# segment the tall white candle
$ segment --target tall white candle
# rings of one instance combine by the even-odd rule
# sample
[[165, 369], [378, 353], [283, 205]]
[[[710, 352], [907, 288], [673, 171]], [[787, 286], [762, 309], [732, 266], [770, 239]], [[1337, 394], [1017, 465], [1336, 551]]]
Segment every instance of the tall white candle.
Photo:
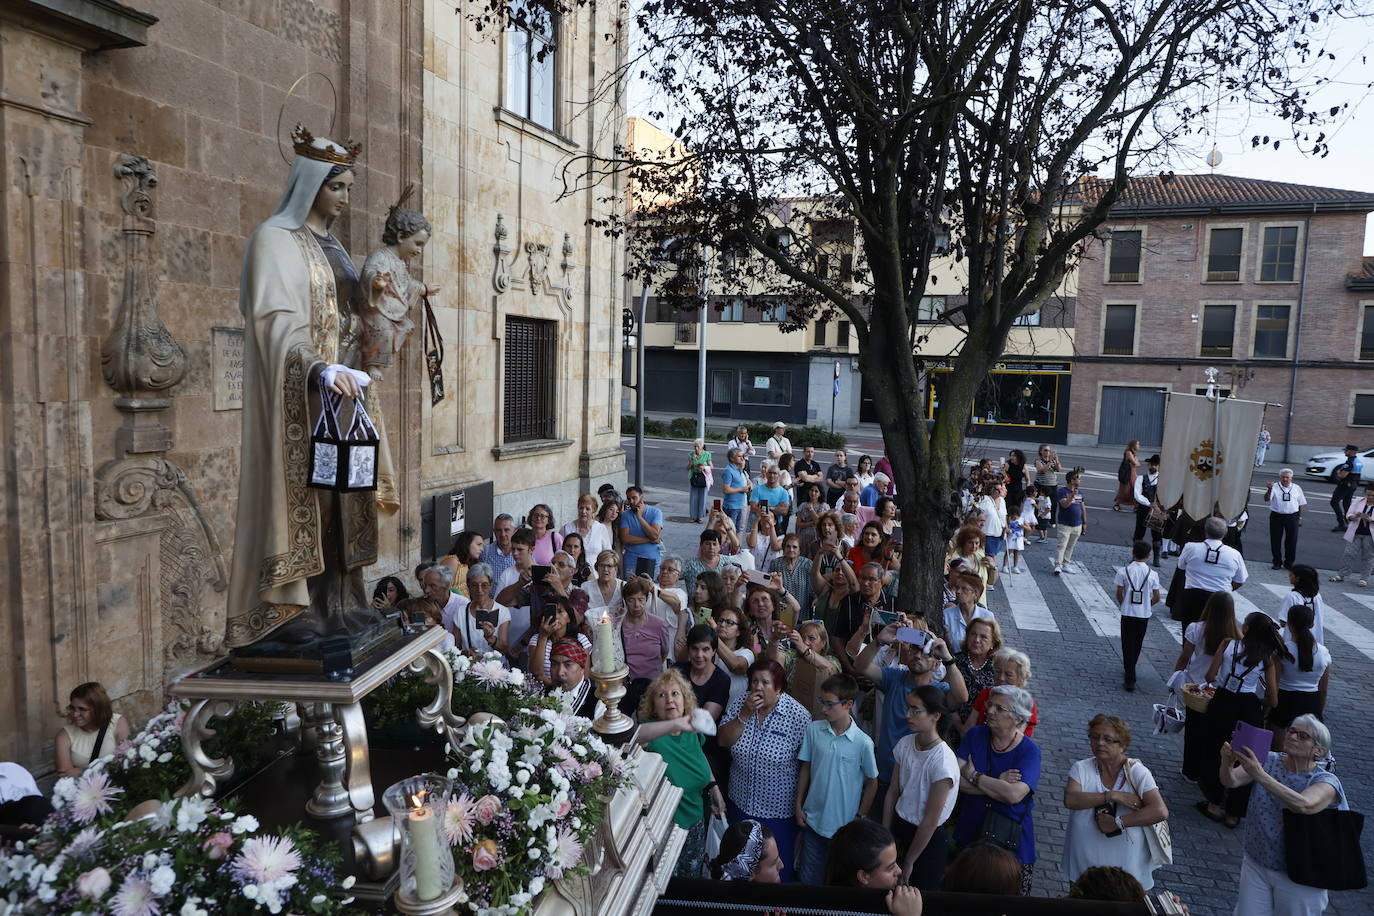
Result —
[[598, 621], [594, 630], [594, 668], [597, 672], [606, 673], [615, 670], [614, 657], [614, 638], [611, 621], [608, 614], [603, 613], [602, 617]]
[[443, 841], [439, 821], [428, 808], [420, 807], [409, 810], [409, 829], [412, 851], [415, 858], [415, 895], [419, 901], [430, 901], [439, 898], [446, 889], [441, 882], [441, 855], [449, 854]]

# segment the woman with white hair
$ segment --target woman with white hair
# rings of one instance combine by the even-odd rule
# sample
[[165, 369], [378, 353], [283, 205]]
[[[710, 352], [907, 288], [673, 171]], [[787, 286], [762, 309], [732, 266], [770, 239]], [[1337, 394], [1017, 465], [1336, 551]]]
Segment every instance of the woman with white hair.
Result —
[[704, 449], [704, 439], [698, 438], [693, 441], [693, 449], [688, 459], [686, 467], [689, 474], [690, 502], [689, 514], [693, 523], [701, 523], [706, 514], [706, 496], [711, 483], [712, 454]]
[[1009, 685], [991, 687], [987, 711], [987, 724], [972, 727], [961, 741], [958, 755], [961, 759], [959, 791], [963, 797], [955, 829], [955, 844], [962, 849], [982, 838], [990, 838], [1016, 855], [1021, 866], [1021, 895], [1029, 895], [1036, 856], [1033, 816], [1034, 801], [1041, 771], [1041, 748], [1023, 733], [1033, 708], [1033, 697], [1025, 689]]
[[1263, 914], [1321, 914], [1328, 903], [1328, 890], [1294, 883], [1286, 874], [1285, 811], [1301, 815], [1314, 815], [1333, 806], [1346, 811], [1349, 804], [1338, 777], [1318, 765], [1330, 752], [1332, 741], [1328, 728], [1312, 714], [1297, 716], [1285, 731], [1283, 753], [1269, 751], [1263, 761], [1246, 747], [1238, 755], [1227, 742], [1221, 751], [1220, 780], [1228, 789], [1255, 784], [1263, 790], [1252, 794], [1247, 813], [1243, 845], [1244, 853], [1235, 908], [1236, 916]]

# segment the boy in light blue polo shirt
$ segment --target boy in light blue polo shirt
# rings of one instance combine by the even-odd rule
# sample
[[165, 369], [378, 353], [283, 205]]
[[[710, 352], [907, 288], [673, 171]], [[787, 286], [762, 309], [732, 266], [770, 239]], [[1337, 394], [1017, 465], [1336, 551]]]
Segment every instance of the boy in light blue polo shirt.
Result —
[[867, 816], [875, 799], [878, 773], [873, 742], [859, 727], [851, 715], [858, 690], [857, 680], [847, 674], [837, 674], [822, 682], [819, 698], [824, 711], [824, 718], [811, 724], [807, 729], [798, 757], [800, 764], [796, 795], [796, 820], [803, 828], [798, 840], [800, 851], [798, 870], [800, 882], [812, 885], [823, 885], [829, 842], [838, 829], [856, 818]]

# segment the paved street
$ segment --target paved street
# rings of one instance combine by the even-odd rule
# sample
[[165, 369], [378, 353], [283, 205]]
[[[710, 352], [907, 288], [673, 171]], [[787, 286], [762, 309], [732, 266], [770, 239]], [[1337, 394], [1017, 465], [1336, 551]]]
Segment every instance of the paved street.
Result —
[[[1068, 883], [1059, 870], [1067, 813], [1060, 802], [1069, 765], [1090, 755], [1085, 732], [1089, 718], [1101, 711], [1123, 716], [1134, 730], [1131, 752], [1151, 768], [1170, 807], [1176, 864], [1156, 872], [1157, 885], [1177, 892], [1196, 915], [1231, 914], [1241, 854], [1241, 833], [1206, 820], [1192, 808], [1201, 792], [1180, 777], [1182, 736], [1151, 736], [1151, 704], [1165, 700], [1164, 679], [1172, 670], [1180, 647], [1180, 626], [1160, 615], [1151, 623], [1139, 669], [1140, 687], [1130, 695], [1121, 688], [1119, 634], [1111, 584], [1117, 567], [1128, 558], [1124, 543], [1130, 532], [1125, 516], [1109, 510], [1117, 459], [1092, 458], [1061, 449], [1061, 457], [1108, 475], [1090, 480], [1089, 504], [1108, 507], [1094, 514], [1096, 542], [1079, 543], [1074, 573], [1056, 578], [1050, 573], [1051, 541], [1026, 551], [1032, 575], [1009, 577], [989, 598], [1009, 645], [1028, 652], [1035, 671], [1029, 686], [1040, 707], [1040, 723], [1034, 736], [1044, 751], [1044, 768], [1035, 817], [1040, 861], [1036, 871], [1035, 894], [1049, 896], [1065, 893]], [[1363, 718], [1374, 692], [1374, 595], [1346, 583], [1335, 585], [1323, 581], [1328, 639], [1333, 658], [1327, 721], [1333, 732], [1338, 771], [1356, 810], [1374, 811], [1374, 746]], [[698, 527], [688, 522], [685, 474], [679, 472], [682, 443], [646, 442], [646, 471], [652, 500], [665, 510], [669, 550], [686, 556], [695, 550]], [[1275, 607], [1288, 587], [1285, 573], [1269, 569], [1265, 538], [1251, 534], [1251, 580], [1237, 595], [1238, 614]], [[1324, 532], [1330, 523], [1305, 526], [1302, 543], [1310, 553], [1299, 558], [1326, 567], [1337, 535]], [[1329, 914], [1374, 914], [1374, 896], [1365, 892], [1332, 893]], [[1366, 862], [1374, 873], [1374, 834], [1365, 833]], [[1324, 502], [1329, 488], [1317, 483], [1307, 491]], [[1160, 578], [1167, 584], [1174, 562], [1166, 560]]]

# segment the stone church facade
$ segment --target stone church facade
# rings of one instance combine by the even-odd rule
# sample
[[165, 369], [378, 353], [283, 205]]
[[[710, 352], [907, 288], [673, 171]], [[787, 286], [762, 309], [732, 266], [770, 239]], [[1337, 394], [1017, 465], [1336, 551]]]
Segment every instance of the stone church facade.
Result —
[[[382, 388], [402, 507], [381, 517], [380, 558], [368, 580], [395, 573], [410, 583], [413, 565], [441, 550], [452, 523], [482, 530], [495, 510], [522, 516], [534, 502], [550, 502], [560, 523], [570, 516], [577, 492], [625, 479], [617, 428], [619, 247], [587, 223], [609, 212], [619, 188], [582, 184], [564, 195], [564, 166], [591, 147], [607, 153], [624, 128], [613, 75], [625, 48], [613, 11], [582, 7], [541, 34], [475, 28], [466, 5], [454, 0], [140, 0], [137, 10], [112, 0], [12, 0], [0, 6], [0, 563], [9, 591], [0, 628], [0, 746], [39, 773], [51, 769], [51, 744], [70, 688], [89, 679], [105, 683], [119, 711], [139, 722], [162, 704], [165, 681], [221, 652], [239, 473], [241, 328], [237, 291], [245, 238], [274, 209], [285, 181], [291, 124], [365, 145], [348, 213], [331, 230], [359, 263], [378, 245], [387, 210], [408, 183], [436, 230], [424, 255], [423, 278], [443, 288], [432, 304], [443, 345], [443, 399], [432, 405], [422, 338], [423, 315]], [[452, 521], [442, 515], [464, 492], [469, 510]], [[528, 53], [541, 40], [556, 50], [547, 56]]]

